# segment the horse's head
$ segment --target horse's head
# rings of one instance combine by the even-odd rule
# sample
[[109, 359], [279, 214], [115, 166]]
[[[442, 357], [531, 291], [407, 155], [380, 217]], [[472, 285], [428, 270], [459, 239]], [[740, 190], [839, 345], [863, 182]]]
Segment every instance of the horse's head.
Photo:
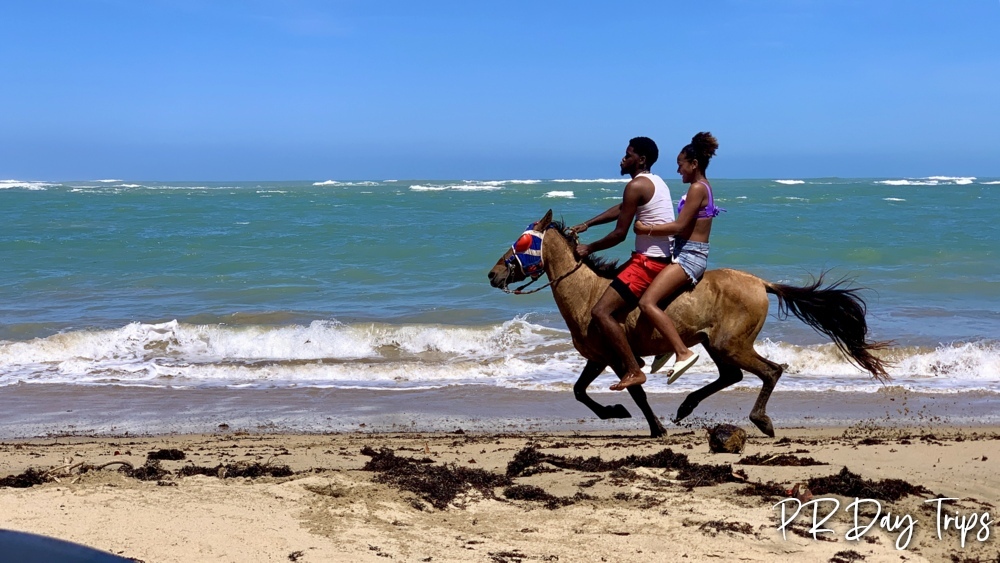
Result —
[[542, 238], [545, 231], [552, 223], [552, 210], [550, 209], [540, 221], [530, 224], [498, 261], [490, 271], [488, 277], [492, 286], [506, 291], [509, 284], [519, 282], [530, 277], [537, 278], [544, 273], [544, 269], [541, 252]]

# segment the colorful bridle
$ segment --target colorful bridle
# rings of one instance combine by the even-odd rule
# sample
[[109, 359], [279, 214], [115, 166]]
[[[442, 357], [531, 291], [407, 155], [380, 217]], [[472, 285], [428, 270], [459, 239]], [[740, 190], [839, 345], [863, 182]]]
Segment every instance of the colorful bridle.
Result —
[[544, 232], [540, 233], [534, 230], [536, 223], [531, 223], [517, 240], [511, 246], [513, 254], [504, 261], [510, 269], [516, 263], [523, 273], [534, 281], [544, 273], [544, 266], [542, 260], [542, 247]]
[[570, 271], [542, 286], [529, 291], [521, 291], [526, 287], [536, 281], [544, 272], [544, 265], [542, 257], [542, 244], [545, 233], [550, 229], [557, 228], [557, 225], [550, 223], [541, 233], [533, 229], [537, 223], [531, 223], [517, 240], [511, 245], [512, 255], [503, 262], [510, 272], [518, 266], [526, 276], [532, 278], [529, 282], [514, 290], [509, 290], [505, 284], [501, 289], [507, 293], [520, 294], [528, 294], [536, 292], [546, 287], [553, 286], [576, 271], [583, 264], [582, 260], [578, 260], [576, 266]]

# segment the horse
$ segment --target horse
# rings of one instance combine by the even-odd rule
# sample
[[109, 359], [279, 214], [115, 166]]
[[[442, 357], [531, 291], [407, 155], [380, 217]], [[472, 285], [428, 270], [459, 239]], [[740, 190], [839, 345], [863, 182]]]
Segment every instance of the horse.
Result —
[[[889, 380], [885, 362], [872, 353], [890, 346], [890, 342], [869, 342], [866, 318], [867, 304], [856, 294], [861, 288], [847, 288], [843, 279], [823, 287], [823, 274], [810, 285], [796, 286], [768, 282], [749, 273], [732, 269], [709, 269], [697, 285], [676, 295], [666, 308], [686, 346], [701, 344], [719, 369], [718, 379], [690, 393], [678, 408], [674, 423], [684, 420], [704, 399], [742, 380], [744, 369], [756, 375], [764, 382], [748, 419], [764, 434], [773, 438], [776, 434], [765, 407], [785, 367], [759, 355], [753, 345], [766, 320], [769, 304], [767, 294], [777, 295], [780, 319], [787, 317], [789, 312], [833, 341], [847, 359], [883, 383]], [[623, 405], [604, 406], [587, 395], [587, 388], [609, 365], [621, 379], [626, 373], [622, 364], [604, 340], [596, 323], [592, 323], [591, 311], [617, 273], [618, 263], [591, 256], [579, 260], [575, 255], [576, 233], [553, 221], [551, 208], [542, 219], [530, 225], [487, 274], [492, 286], [510, 293], [530, 293], [549, 286], [572, 337], [573, 346], [588, 361], [573, 387], [575, 397], [602, 419], [632, 417]], [[632, 351], [638, 357], [672, 352], [667, 341], [636, 308], [621, 321]], [[652, 438], [667, 433], [653, 412], [640, 384], [626, 388], [648, 423]], [[550, 282], [536, 290], [520, 291], [544, 274]], [[531, 281], [514, 291], [507, 287], [530, 277]]]

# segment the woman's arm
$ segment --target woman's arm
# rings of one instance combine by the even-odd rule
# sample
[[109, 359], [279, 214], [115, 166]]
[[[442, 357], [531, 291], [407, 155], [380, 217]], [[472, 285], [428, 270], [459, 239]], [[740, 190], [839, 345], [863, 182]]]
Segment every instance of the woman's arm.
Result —
[[698, 212], [707, 205], [707, 190], [702, 183], [698, 182], [690, 185], [687, 192], [684, 207], [673, 222], [651, 225], [636, 220], [633, 230], [636, 234], [643, 234], [657, 236], [673, 236], [692, 228], [697, 218]]

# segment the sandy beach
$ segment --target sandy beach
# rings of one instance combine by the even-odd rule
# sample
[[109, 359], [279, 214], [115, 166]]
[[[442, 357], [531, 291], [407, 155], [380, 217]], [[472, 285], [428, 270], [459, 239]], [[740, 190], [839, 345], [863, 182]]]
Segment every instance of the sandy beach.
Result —
[[[29, 487], [0, 487], [0, 528], [53, 536], [145, 562], [202, 561], [765, 561], [995, 561], [1000, 554], [992, 519], [1000, 494], [995, 465], [1000, 456], [1000, 427], [961, 427], [940, 421], [903, 427], [868, 421], [847, 427], [782, 428], [777, 439], [766, 438], [745, 425], [749, 437], [741, 454], [711, 453], [706, 429], [671, 429], [667, 437], [653, 440], [638, 432], [428, 432], [394, 433], [357, 431], [326, 434], [257, 433], [222, 427], [216, 433], [155, 436], [70, 436], [0, 441], [0, 479], [30, 475], [48, 481]], [[775, 506], [797, 482], [809, 486], [821, 518], [836, 507], [834, 517], [818, 527], [833, 530], [811, 536], [811, 505], [781, 530], [781, 509]], [[871, 522], [878, 507], [876, 523], [855, 542], [846, 537]], [[861, 497], [858, 522], [848, 505]], [[790, 517], [797, 502], [784, 502]]]

